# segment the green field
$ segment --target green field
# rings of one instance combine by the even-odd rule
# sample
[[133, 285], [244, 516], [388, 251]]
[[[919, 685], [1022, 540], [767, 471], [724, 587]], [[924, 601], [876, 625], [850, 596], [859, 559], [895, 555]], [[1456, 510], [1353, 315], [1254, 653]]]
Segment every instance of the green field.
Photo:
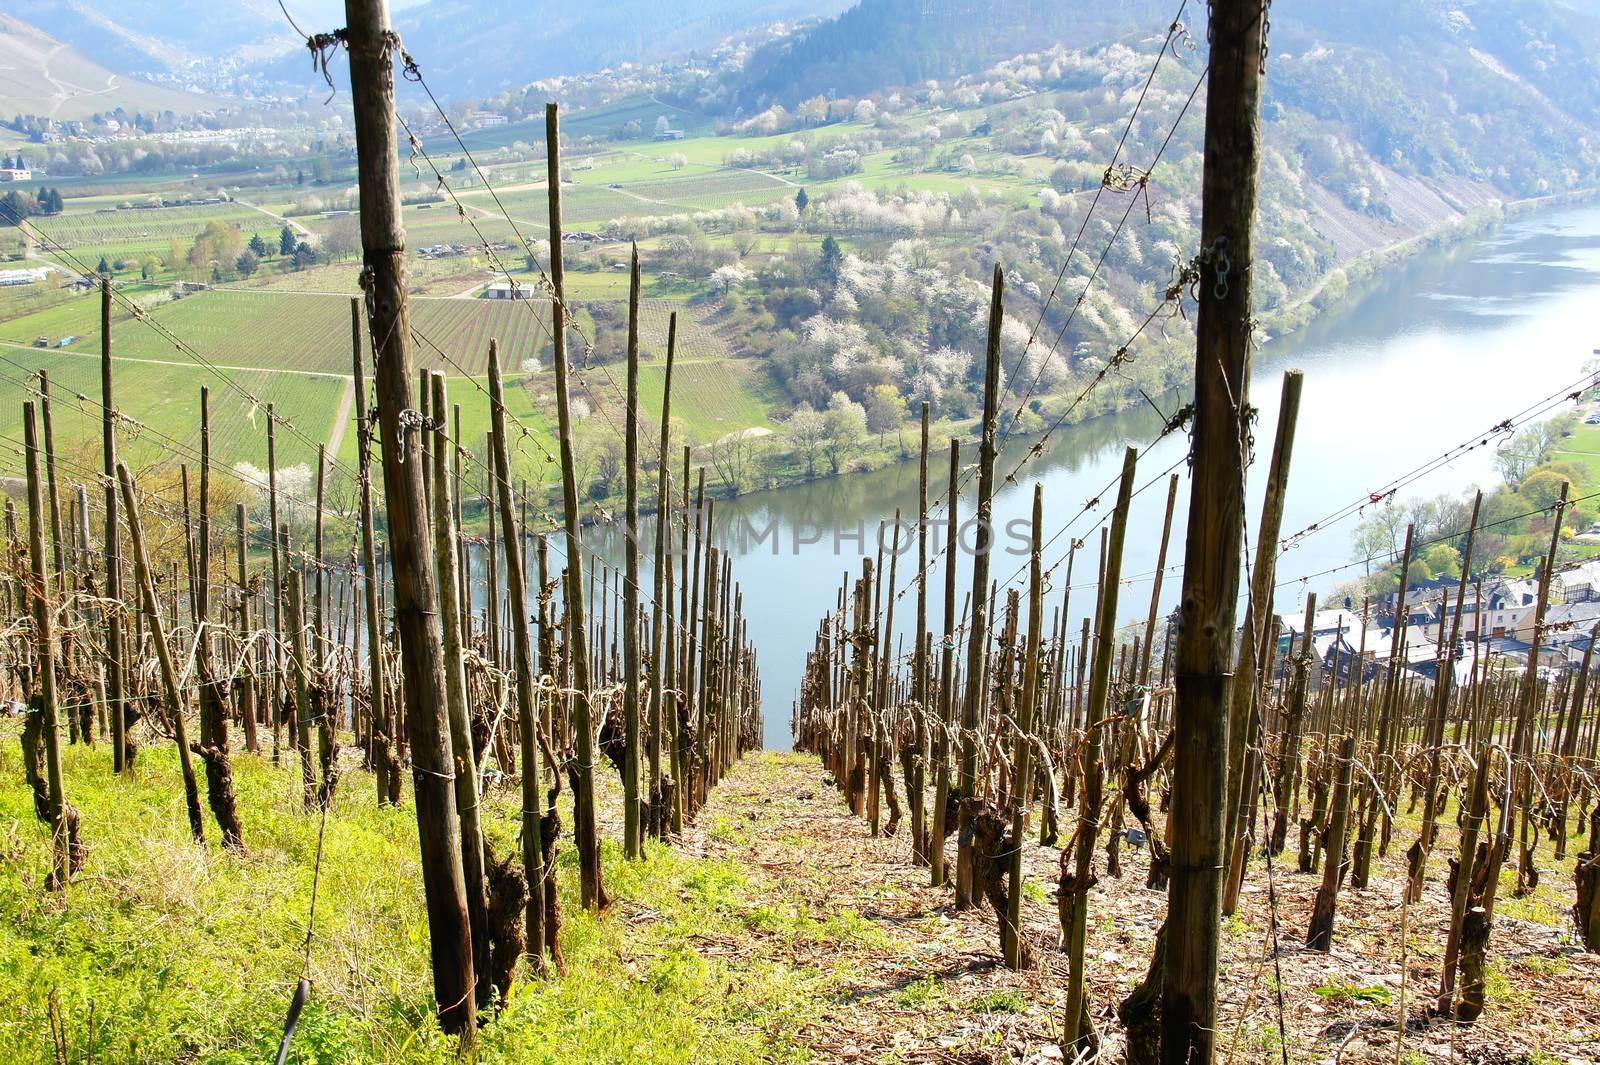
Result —
[[[769, 428], [773, 426], [762, 388], [755, 375], [758, 371], [750, 364], [732, 360], [706, 360], [674, 364], [672, 420], [682, 425], [692, 439], [702, 444], [713, 442], [728, 433], [747, 428]], [[659, 412], [664, 382], [664, 365], [641, 366], [640, 375], [640, 401], [646, 411]]]
[[[713, 124], [708, 117], [698, 112], [663, 103], [647, 96], [638, 95], [561, 116], [562, 140], [604, 139], [613, 135], [632, 121], [639, 122], [643, 139], [648, 141], [658, 117], [665, 115], [674, 127], [690, 132], [708, 130]], [[461, 131], [463, 140], [474, 153], [519, 142], [542, 143], [546, 136], [543, 116], [498, 127]], [[447, 135], [428, 140], [428, 149], [436, 154], [449, 154], [459, 150], [453, 138]]]
[[[345, 466], [353, 468], [358, 450], [352, 411], [342, 411], [350, 381], [350, 300], [342, 296], [230, 288], [206, 291], [155, 306], [149, 315], [217, 368], [213, 372], [118, 306], [114, 327], [118, 408], [130, 419], [119, 432], [124, 453], [135, 467], [167, 461], [195, 461], [199, 442], [199, 389], [211, 388], [214, 459], [225, 467], [243, 461], [266, 467], [265, 404], [294, 425], [278, 432], [279, 464], [289, 466], [313, 461], [317, 443], [327, 443]], [[447, 373], [452, 403], [461, 405], [463, 443], [481, 460], [490, 417], [484, 375], [490, 338], [498, 339], [506, 375], [517, 477], [541, 484], [554, 479], [547, 455], [555, 450], [553, 381], [549, 371], [548, 304], [417, 297], [413, 302], [413, 325], [450, 356], [446, 360], [420, 340], [412, 345], [417, 365]], [[0, 468], [20, 471], [21, 401], [44, 369], [53, 383], [56, 440], [74, 465], [67, 480], [87, 480], [99, 465], [99, 298], [92, 293], [0, 322], [0, 381], [16, 400], [0, 406]], [[660, 409], [668, 322], [679, 314], [673, 420], [691, 440], [704, 445], [736, 429], [771, 426], [772, 396], [758, 365], [734, 359], [704, 308], [669, 299], [645, 299], [641, 305], [641, 403], [647, 416]], [[581, 347], [574, 346], [575, 392], [590, 402], [589, 428], [607, 434], [622, 426], [626, 367], [619, 361], [583, 363]], [[31, 347], [36, 335], [77, 338], [67, 349]], [[607, 344], [621, 343], [626, 315], [614, 314]], [[595, 337], [594, 317], [582, 306], [577, 316], [585, 338]], [[625, 283], [625, 274], [571, 274]], [[157, 289], [149, 286], [129, 289], [146, 299]]]
[[69, 209], [62, 214], [31, 219], [30, 224], [48, 247], [42, 254], [65, 269], [93, 270], [102, 256], [112, 263], [139, 260], [149, 256], [168, 257], [173, 240], [184, 253], [208, 222], [216, 221], [236, 227], [247, 237], [259, 233], [275, 252], [282, 221], [249, 207], [233, 203], [177, 207], [117, 209], [116, 203], [140, 202], [144, 197], [97, 197], [90, 201], [68, 200]]
[[[126, 419], [119, 427], [120, 452], [134, 468], [161, 461], [196, 461], [199, 446], [200, 388], [210, 388], [214, 460], [227, 467], [244, 460], [265, 469], [267, 459], [265, 405], [270, 403], [294, 428], [279, 427], [277, 444], [280, 465], [314, 462], [316, 444], [327, 440], [338, 413], [346, 382], [338, 378], [253, 370], [212, 373], [193, 365], [174, 366], [119, 360], [116, 364], [116, 406]], [[13, 401], [0, 405], [1, 466], [13, 474], [21, 469], [22, 401], [36, 385], [38, 370], [47, 371], [51, 381], [53, 427], [66, 483], [81, 483], [99, 474], [100, 405], [99, 357], [67, 352], [0, 350], [0, 382]]]
[[[335, 295], [238, 289], [218, 289], [155, 305], [147, 314], [209, 362], [224, 366], [345, 375], [350, 372], [350, 298]], [[421, 298], [413, 300], [412, 326], [450, 356], [443, 360], [425, 343], [417, 345], [418, 365], [450, 371], [480, 373], [486, 365], [488, 340], [497, 337], [511, 365], [548, 346], [548, 307], [537, 301], [456, 300]], [[30, 346], [36, 337], [79, 337], [71, 346], [73, 351], [99, 351], [99, 300], [93, 293], [46, 310], [0, 322], [0, 341]], [[119, 303], [113, 319], [113, 348], [118, 356], [183, 363], [192, 361], [158, 330], [137, 322]]]

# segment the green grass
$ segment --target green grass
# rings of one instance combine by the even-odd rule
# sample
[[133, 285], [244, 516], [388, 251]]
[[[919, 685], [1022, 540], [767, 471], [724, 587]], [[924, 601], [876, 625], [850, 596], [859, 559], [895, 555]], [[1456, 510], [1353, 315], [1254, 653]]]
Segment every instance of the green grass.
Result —
[[[750, 428], [772, 428], [773, 424], [759, 392], [754, 376], [758, 371], [753, 365], [731, 360], [685, 362], [674, 367], [672, 417], [682, 424], [692, 438], [703, 443], [712, 442], [730, 432]], [[640, 367], [640, 398], [645, 410], [660, 411], [664, 383], [664, 366], [653, 365]]]
[[[209, 362], [224, 366], [346, 375], [350, 373], [350, 297], [336, 295], [229, 288], [202, 292], [150, 306], [148, 316]], [[518, 362], [546, 342], [548, 309], [541, 301], [508, 301], [413, 298], [412, 327], [446, 351], [453, 362], [438, 357], [427, 343], [417, 346], [418, 365], [480, 374], [486, 365], [488, 340], [495, 337]], [[94, 352], [99, 350], [99, 298], [92, 293], [51, 308], [0, 322], [0, 340], [30, 346], [36, 336], [78, 336], [71, 349]], [[119, 301], [113, 316], [114, 347], [118, 356], [189, 364], [191, 358], [157, 329], [134, 321]]]
[[1362, 986], [1345, 983], [1330, 983], [1313, 988], [1313, 993], [1324, 1000], [1333, 1003], [1365, 1003], [1385, 1006], [1390, 1001], [1391, 993], [1387, 988], [1380, 985]]
[[[201, 386], [210, 388], [214, 460], [225, 467], [244, 460], [264, 469], [267, 461], [264, 405], [271, 402], [294, 427], [294, 431], [279, 428], [278, 459], [283, 466], [314, 462], [316, 442], [326, 441], [333, 425], [345, 385], [342, 379], [250, 370], [224, 370], [215, 375], [194, 365], [173, 365], [117, 360], [116, 407], [128, 419], [119, 426], [119, 448], [133, 469], [162, 460], [196, 462], [198, 457]], [[63, 479], [69, 484], [88, 482], [99, 474], [101, 425], [99, 359], [92, 349], [76, 352], [0, 348], [0, 379], [15, 401], [0, 405], [0, 467], [11, 473], [21, 469], [22, 412], [23, 391], [37, 386], [36, 370], [46, 370], [51, 380], [53, 430]]]
[[1581, 424], [1575, 426], [1571, 434], [1557, 442], [1551, 461], [1579, 461], [1590, 471], [1592, 481], [1600, 481], [1600, 427]]
[[[50, 1062], [50, 1018], [60, 1018], [72, 1061], [95, 1061], [253, 1063], [271, 1059], [294, 982], [300, 976], [318, 822], [301, 809], [296, 770], [243, 754], [234, 763], [249, 854], [240, 856], [189, 841], [171, 743], [144, 750], [133, 779], [113, 780], [107, 749], [65, 749], [68, 797], [80, 808], [90, 864], [62, 895], [44, 891], [49, 839], [23, 786], [14, 733], [0, 745], [0, 980], [9, 1007], [0, 1018], [0, 1061]], [[761, 886], [739, 864], [655, 848], [648, 863], [627, 863], [608, 845], [603, 858], [614, 910], [600, 918], [579, 911], [574, 853], [564, 842], [559, 860], [566, 976], [515, 984], [500, 1017], [480, 1031], [480, 1062], [570, 1061], [749, 1062], [805, 1060], [795, 1035], [825, 1009], [837, 977], [796, 963], [738, 956]], [[309, 975], [314, 989], [290, 1054], [294, 1062], [448, 1062], [454, 1049], [434, 1024], [414, 810], [376, 808], [366, 774], [346, 773], [327, 823]], [[769, 916], [783, 937], [820, 943], [854, 941], [861, 932], [841, 917]], [[508, 850], [515, 830], [515, 794], [496, 790], [489, 795], [491, 837]]]

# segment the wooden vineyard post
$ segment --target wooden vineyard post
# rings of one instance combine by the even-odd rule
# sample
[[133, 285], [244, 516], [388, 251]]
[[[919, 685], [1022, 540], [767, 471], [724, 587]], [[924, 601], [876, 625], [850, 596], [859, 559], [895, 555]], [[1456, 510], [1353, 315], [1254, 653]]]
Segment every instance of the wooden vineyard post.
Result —
[[233, 783], [226, 696], [213, 660], [212, 639], [208, 630], [210, 619], [210, 442], [209, 389], [201, 387], [201, 457], [197, 546], [197, 579], [194, 583], [194, 601], [196, 608], [196, 664], [199, 688], [200, 742], [196, 749], [205, 764], [209, 805], [222, 831], [224, 846], [243, 850], [243, 833]]
[[947, 490], [949, 514], [946, 530], [943, 618], [941, 649], [940, 688], [938, 695], [938, 727], [934, 742], [935, 788], [929, 857], [931, 886], [941, 886], [946, 882], [945, 845], [951, 826], [947, 824], [950, 789], [949, 763], [951, 752], [950, 738], [954, 725], [954, 681], [957, 573], [959, 442], [951, 438]]
[[1289, 706], [1278, 771], [1273, 786], [1275, 813], [1268, 843], [1270, 854], [1281, 854], [1285, 845], [1291, 797], [1297, 790], [1300, 768], [1300, 749], [1308, 690], [1310, 666], [1315, 652], [1313, 629], [1318, 596], [1314, 593], [1307, 593], [1301, 640], [1297, 656], [1293, 661], [1294, 677], [1289, 697]]
[[437, 592], [423, 496], [420, 418], [412, 396], [413, 376], [398, 179], [399, 152], [394, 123], [394, 39], [383, 0], [346, 0], [346, 34], [359, 168], [360, 216], [369, 334], [373, 338], [393, 588], [393, 612], [399, 636], [407, 741], [411, 754], [435, 993], [441, 1027], [469, 1044], [475, 1036], [474, 966], [453, 779], [453, 762], [447, 726], [442, 639], [437, 618]]
[[281, 733], [284, 722], [285, 689], [282, 680], [285, 657], [283, 649], [283, 616], [285, 608], [282, 568], [287, 562], [282, 553], [279, 534], [280, 525], [277, 487], [275, 433], [276, 416], [273, 405], [269, 403], [266, 409], [266, 424], [268, 465], [269, 539], [271, 543], [273, 636], [270, 674], [272, 678], [270, 718], [273, 735], [272, 759], [275, 766], [280, 761]]
[[917, 531], [918, 535], [916, 618], [914, 626], [915, 642], [912, 671], [912, 699], [915, 705], [910, 731], [912, 752], [902, 754], [913, 838], [912, 852], [914, 864], [928, 863], [929, 847], [924, 796], [928, 747], [928, 662], [929, 652], [927, 626], [927, 504], [930, 406], [925, 402], [921, 405], [920, 424]]
[[[625, 744], [623, 778], [624, 798], [624, 836], [625, 856], [636, 859], [642, 857], [642, 827], [640, 789], [640, 756], [641, 718], [639, 616], [638, 470], [639, 466], [639, 302], [640, 268], [637, 244], [632, 247], [627, 344], [627, 383], [625, 425], [625, 517], [624, 540], [625, 561], [622, 626], [624, 649], [624, 716]], [[652, 658], [652, 669], [658, 668]]]
[[[977, 729], [985, 707], [986, 660], [989, 631], [988, 603], [990, 558], [993, 543], [992, 506], [996, 452], [996, 425], [1000, 368], [1000, 338], [1003, 321], [1004, 274], [997, 264], [993, 273], [986, 351], [983, 420], [981, 424], [976, 529], [972, 582], [973, 617], [968, 636], [966, 686], [961, 723], [960, 795], [962, 802], [958, 816], [957, 908], [970, 908], [974, 903], [971, 835], [966, 800], [974, 797], [978, 767]], [[952, 526], [952, 567], [960, 533]]]
[[366, 406], [360, 298], [351, 298], [351, 311], [353, 383], [358, 455], [358, 498], [365, 635], [368, 664], [369, 705], [368, 710], [368, 756], [375, 774], [378, 806], [385, 805], [391, 793], [390, 780], [397, 771], [391, 763], [392, 737], [388, 721], [384, 674], [382, 615], [378, 600], [380, 576], [376, 561], [371, 484], [371, 456], [372, 430]]
[[[663, 839], [669, 829], [667, 789], [672, 785], [672, 776], [663, 777], [662, 755], [677, 713], [665, 713], [663, 705], [673, 658], [668, 632], [674, 622], [667, 611], [671, 604], [669, 549], [671, 537], [670, 512], [670, 480], [668, 462], [672, 379], [676, 345], [677, 315], [675, 310], [669, 317], [665, 360], [662, 407], [659, 426], [657, 503], [651, 628], [649, 713], [650, 751], [649, 833]], [[676, 774], [669, 757], [668, 774]]]
[[1093, 1044], [1093, 1028], [1088, 1022], [1084, 954], [1086, 945], [1088, 892], [1094, 886], [1093, 857], [1101, 812], [1103, 775], [1101, 760], [1105, 719], [1108, 714], [1112, 663], [1126, 526], [1139, 450], [1130, 446], [1125, 453], [1100, 591], [1087, 716], [1085, 722], [1086, 752], [1083, 757], [1084, 780], [1074, 870], [1069, 874], [1066, 867], [1067, 853], [1063, 852], [1059, 897], [1069, 959], [1069, 972], [1063, 1045], [1076, 1053]]
[[[25, 772], [34, 788], [36, 813], [51, 826], [53, 870], [46, 884], [52, 890], [63, 889], [73, 873], [82, 865], [85, 855], [79, 839], [79, 812], [66, 800], [61, 762], [56, 673], [56, 642], [51, 585], [45, 561], [46, 517], [42, 498], [37, 429], [33, 402], [24, 402], [23, 409], [29, 520], [29, 556], [34, 647], [37, 662], [36, 691], [29, 695], [28, 719], [24, 731]], [[38, 764], [44, 762], [45, 781], [37, 780]]]
[[[547, 843], [543, 838], [545, 803], [542, 794], [542, 767], [538, 739], [540, 724], [536, 702], [522, 544], [516, 535], [504, 537], [507, 589], [510, 597], [515, 645], [513, 649], [519, 738], [522, 759], [521, 774], [523, 870], [530, 890], [525, 911], [527, 951], [537, 970], [543, 971], [547, 954], [554, 955], [555, 944], [547, 938], [554, 930], [545, 928], [545, 896], [554, 876], [554, 838]], [[509, 449], [506, 435], [503, 385], [496, 346], [491, 344], [489, 365], [493, 491], [503, 523], [509, 529], [513, 527], [513, 505], [510, 494]]]
[[[472, 937], [478, 1007], [485, 1008], [491, 1004], [492, 991], [485, 875], [485, 847], [481, 823], [479, 773], [473, 746], [463, 652], [463, 631], [459, 600], [454, 590], [458, 587], [455, 515], [448, 456], [455, 446], [445, 432], [442, 419], [436, 419], [431, 457], [433, 465], [434, 555], [438, 571], [441, 630], [444, 655], [447, 708], [454, 765], [456, 802], [460, 823], [463, 872]], [[445, 381], [443, 373], [430, 372], [429, 381], [433, 410], [445, 409]], [[491, 339], [491, 375], [495, 370], [494, 343]]]
[[[306, 810], [312, 810], [317, 804], [316, 781], [310, 748], [311, 690], [312, 667], [307, 648], [303, 574], [298, 568], [290, 567], [286, 595], [286, 609], [294, 679], [295, 726], [296, 746], [300, 760], [303, 803]], [[287, 529], [280, 531], [280, 536], [287, 545]]]
[[[1138, 685], [1148, 686], [1152, 655], [1161, 594], [1168, 555], [1179, 480], [1179, 476], [1175, 473], [1169, 478], [1168, 492], [1164, 515], [1163, 530], [1158, 552], [1138, 674]], [[1071, 563], [1069, 554], [1066, 595], [1070, 596], [1071, 584]], [[1068, 620], [1063, 610], [1063, 621]]]
[[146, 552], [133, 481], [125, 463], [118, 462], [117, 473], [128, 524], [135, 565], [135, 578], [157, 655], [161, 680], [178, 750], [190, 828], [196, 842], [204, 843], [204, 828], [185, 722], [177, 670], [173, 660]]
[[107, 638], [106, 687], [112, 739], [114, 772], [119, 774], [131, 766], [131, 753], [127, 739], [124, 700], [124, 678], [123, 613], [121, 609], [121, 560], [118, 521], [117, 461], [115, 439], [116, 408], [114, 404], [111, 311], [111, 280], [103, 277], [101, 284], [101, 388], [105, 529], [103, 549], [106, 569], [105, 595], [111, 606], [105, 611]]
[[248, 511], [245, 502], [235, 504], [235, 538], [237, 553], [237, 562], [240, 656], [237, 666], [239, 674], [235, 682], [240, 694], [240, 713], [245, 733], [245, 750], [252, 754], [260, 754], [259, 739], [260, 687], [257, 676], [259, 661], [251, 646], [251, 607], [254, 597], [250, 585], [247, 540]]
[[573, 785], [574, 795], [575, 842], [580, 864], [580, 896], [585, 909], [604, 909], [608, 901], [603, 885], [594, 786], [595, 738], [593, 731], [587, 621], [584, 599], [584, 569], [580, 532], [567, 347], [568, 315], [565, 300], [561, 234], [559, 122], [556, 103], [546, 107], [547, 168], [549, 192], [550, 275], [552, 286], [552, 339], [562, 479], [563, 515], [566, 545], [566, 606], [570, 622], [569, 660], [573, 685], [573, 723], [576, 734], [576, 762]]
[[1213, 0], [1205, 130], [1201, 240], [1192, 456], [1195, 475], [1188, 523], [1175, 674], [1172, 866], [1167, 922], [1174, 931], [1168, 938], [1161, 1008], [1161, 1061], [1166, 1065], [1210, 1065], [1215, 1060], [1216, 1009], [1228, 747], [1228, 700], [1238, 593], [1250, 411], [1248, 397], [1252, 320], [1251, 265], [1260, 144], [1259, 114], [1265, 29], [1262, 6], [1249, 0]]
[[1255, 560], [1251, 573], [1251, 587], [1246, 606], [1237, 666], [1230, 694], [1228, 810], [1225, 821], [1228, 842], [1225, 851], [1229, 864], [1222, 911], [1227, 916], [1236, 910], [1245, 868], [1247, 843], [1244, 838], [1251, 812], [1252, 774], [1256, 746], [1251, 743], [1259, 724], [1258, 674], [1263, 672], [1270, 642], [1275, 639], [1272, 604], [1281, 523], [1304, 375], [1295, 369], [1284, 373], [1278, 423], [1265, 492], [1260, 526], [1256, 529]]
[[1022, 968], [1024, 942], [1022, 938], [1021, 908], [1024, 867], [1022, 842], [1027, 831], [1028, 807], [1032, 782], [1031, 747], [1039, 689], [1040, 654], [1043, 620], [1043, 578], [1041, 556], [1043, 517], [1043, 486], [1035, 484], [1031, 525], [1029, 601], [1022, 701], [1018, 709], [1013, 763], [1014, 767], [1012, 832], [1010, 836], [1008, 908], [1004, 925], [1003, 943], [1005, 962], [1012, 969]]

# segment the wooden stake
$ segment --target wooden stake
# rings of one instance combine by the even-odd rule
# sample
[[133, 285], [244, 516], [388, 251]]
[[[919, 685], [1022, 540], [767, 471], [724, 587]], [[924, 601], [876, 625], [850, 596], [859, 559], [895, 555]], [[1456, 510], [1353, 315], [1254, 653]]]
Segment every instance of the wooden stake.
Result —
[[158, 659], [162, 684], [178, 750], [190, 828], [197, 843], [204, 843], [204, 830], [197, 785], [190, 753], [177, 672], [168, 643], [145, 547], [133, 481], [125, 463], [118, 462], [117, 469], [134, 554], [135, 574]]
[[105, 613], [107, 633], [106, 685], [113, 749], [113, 771], [119, 774], [131, 767], [131, 748], [128, 742], [124, 701], [125, 651], [123, 644], [122, 612], [117, 605], [121, 603], [121, 560], [118, 521], [118, 490], [116, 482], [115, 408], [113, 390], [111, 303], [111, 281], [103, 277], [101, 284], [101, 367], [102, 442], [104, 487], [105, 531], [103, 548], [106, 567], [105, 595], [112, 605]]
[[446, 712], [442, 640], [437, 616], [438, 604], [423, 495], [419, 416], [411, 394], [413, 377], [398, 180], [399, 149], [394, 126], [394, 42], [384, 0], [346, 0], [346, 31], [358, 158], [365, 287], [370, 335], [374, 341], [395, 621], [400, 637], [407, 740], [411, 753], [436, 1002], [442, 1029], [472, 1043], [476, 1028], [474, 968]]
[[1166, 1065], [1212, 1065], [1215, 1056], [1216, 1008], [1228, 746], [1227, 710], [1238, 592], [1249, 422], [1248, 390], [1252, 323], [1251, 294], [1253, 232], [1260, 149], [1259, 109], [1265, 24], [1260, 4], [1251, 0], [1213, 0], [1202, 197], [1201, 257], [1204, 265], [1197, 316], [1196, 393], [1192, 453], [1195, 476], [1190, 509], [1176, 661], [1172, 868], [1167, 922], [1177, 931], [1168, 938], [1161, 1008], [1161, 1061]]
[[553, 357], [557, 401], [567, 565], [567, 610], [570, 621], [570, 661], [575, 691], [573, 698], [577, 764], [574, 768], [575, 841], [580, 863], [580, 894], [584, 908], [603, 909], [608, 902], [602, 879], [594, 783], [595, 737], [592, 723], [589, 649], [583, 582], [584, 570], [580, 532], [567, 348], [568, 315], [565, 300], [560, 197], [561, 175], [557, 104], [551, 103], [546, 106], [546, 124]]

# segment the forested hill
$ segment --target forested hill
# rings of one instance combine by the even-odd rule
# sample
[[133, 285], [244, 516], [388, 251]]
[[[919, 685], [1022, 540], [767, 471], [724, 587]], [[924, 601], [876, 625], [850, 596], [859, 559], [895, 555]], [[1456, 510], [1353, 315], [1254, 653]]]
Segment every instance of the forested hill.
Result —
[[[1488, 116], [1470, 109], [1481, 97], [1488, 108], [1497, 107], [1496, 93], [1549, 104], [1582, 124], [1596, 124], [1600, 102], [1600, 16], [1560, 0], [1277, 0], [1271, 7], [1273, 51], [1318, 59], [1331, 50], [1338, 58], [1324, 70], [1349, 80], [1286, 76], [1270, 78], [1268, 92], [1290, 105], [1366, 123], [1376, 111], [1396, 113], [1385, 124], [1427, 113], [1431, 101], [1445, 94], [1461, 95], [1465, 120]], [[733, 95], [749, 111], [777, 103], [787, 106], [814, 95], [851, 96], [976, 73], [1009, 55], [1061, 46], [1077, 50], [1114, 36], [1159, 32], [1179, 7], [1171, 0], [1022, 0], [980, 5], [968, 0], [863, 0], [846, 12], [765, 47], [751, 58]], [[1195, 0], [1182, 13], [1198, 39], [1204, 27], [1205, 4]]]
[[970, 0], [863, 0], [846, 12], [760, 50], [750, 61], [738, 98], [744, 106], [758, 110], [772, 103], [790, 104], [813, 95], [848, 96], [970, 73], [1006, 56], [1059, 43], [1078, 48], [1098, 42], [1114, 32], [1140, 26], [1155, 27], [1178, 8], [1174, 0], [1011, 0], [1000, 3], [981, 3]]
[[426, 43], [427, 67], [434, 82], [453, 96], [491, 93], [509, 83], [594, 70], [625, 63], [647, 62], [711, 47], [727, 36], [780, 21], [834, 14], [846, 6], [848, 0], [693, 0], [684, 3], [659, 0], [590, 0], [575, 4], [554, 0], [430, 0], [400, 14], [396, 24], [406, 39]]

